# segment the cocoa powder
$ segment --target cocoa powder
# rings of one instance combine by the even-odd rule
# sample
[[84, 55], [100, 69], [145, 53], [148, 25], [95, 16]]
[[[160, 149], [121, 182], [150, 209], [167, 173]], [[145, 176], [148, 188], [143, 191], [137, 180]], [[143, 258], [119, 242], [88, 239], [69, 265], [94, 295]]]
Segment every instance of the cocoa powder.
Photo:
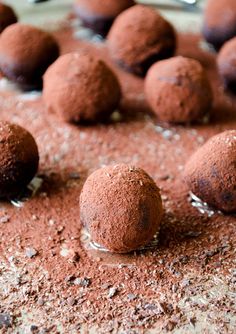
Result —
[[[172, 127], [158, 122], [150, 116], [143, 90], [143, 80], [121, 70], [112, 63], [105, 44], [96, 45], [74, 39], [70, 29], [62, 29], [55, 33], [63, 54], [81, 49], [100, 56], [109, 63], [117, 74], [122, 85], [123, 96], [121, 106], [122, 113], [120, 121], [115, 120], [109, 124], [90, 127], [68, 125], [46, 109], [41, 98], [1, 89], [0, 98], [2, 119], [17, 123], [29, 129], [39, 144], [40, 158], [39, 176], [44, 182], [37, 194], [24, 203], [23, 207], [17, 208], [8, 203], [1, 203], [2, 222], [0, 232], [1, 268], [1, 290], [1, 319], [5, 319], [4, 326], [12, 326], [9, 331], [16, 330], [26, 332], [30, 327], [43, 331], [67, 333], [93, 331], [97, 333], [118, 332], [145, 333], [152, 327], [156, 334], [170, 331], [190, 332], [199, 326], [205, 330], [226, 332], [235, 330], [228, 319], [233, 316], [236, 299], [232, 297], [235, 286], [233, 267], [235, 244], [235, 217], [216, 213], [210, 217], [199, 212], [189, 201], [188, 188], [181, 179], [183, 167], [191, 154], [213, 135], [236, 126], [236, 98], [224, 92], [216, 70], [215, 55], [200, 48], [200, 36], [180, 34], [178, 54], [196, 59], [202, 63], [208, 74], [214, 93], [214, 102], [210, 124]], [[100, 167], [113, 163], [125, 163], [137, 165], [145, 170], [160, 187], [165, 211], [157, 248], [116, 257], [96, 251], [90, 251], [85, 248], [79, 217], [79, 195], [87, 176]], [[25, 254], [28, 248], [34, 249], [35, 256], [29, 259]]]

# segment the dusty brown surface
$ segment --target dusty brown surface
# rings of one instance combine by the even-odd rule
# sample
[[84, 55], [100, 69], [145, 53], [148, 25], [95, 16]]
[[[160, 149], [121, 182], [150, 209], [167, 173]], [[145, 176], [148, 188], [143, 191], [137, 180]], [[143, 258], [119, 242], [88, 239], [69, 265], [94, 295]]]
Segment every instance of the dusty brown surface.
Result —
[[[36, 195], [19, 208], [7, 203], [1, 203], [0, 216], [0, 250], [1, 254], [0, 271], [0, 324], [5, 323], [6, 327], [3, 333], [127, 333], [233, 333], [235, 326], [235, 232], [236, 226], [235, 217], [216, 213], [211, 216], [200, 212], [190, 204], [188, 190], [182, 181], [181, 173], [185, 162], [191, 154], [212, 135], [226, 129], [233, 129], [236, 125], [236, 99], [224, 94], [216, 73], [214, 55], [201, 50], [199, 46], [199, 37], [188, 35], [180, 37], [178, 54], [198, 59], [208, 71], [214, 91], [215, 101], [210, 123], [196, 126], [174, 127], [161, 124], [149, 115], [143, 92], [143, 81], [119, 70], [113, 65], [119, 76], [124, 94], [122, 103], [123, 121], [88, 127], [67, 125], [45, 110], [40, 96], [35, 99], [1, 88], [0, 99], [1, 117], [24, 126], [33, 133], [39, 146], [41, 160], [39, 174], [43, 179], [43, 184]], [[89, 250], [84, 245], [85, 235], [81, 236], [79, 216], [79, 194], [87, 175], [103, 165], [114, 163], [132, 163], [146, 170], [161, 188], [165, 211], [158, 247], [119, 257]], [[107, 60], [106, 47], [100, 43], [96, 46], [73, 39], [70, 29], [55, 33], [64, 53], [82, 48], [90, 48]]]

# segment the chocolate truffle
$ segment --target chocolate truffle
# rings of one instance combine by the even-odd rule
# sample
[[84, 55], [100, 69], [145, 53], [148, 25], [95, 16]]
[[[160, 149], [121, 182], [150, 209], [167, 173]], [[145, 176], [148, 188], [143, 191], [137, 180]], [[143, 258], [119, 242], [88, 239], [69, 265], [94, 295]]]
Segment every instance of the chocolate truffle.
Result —
[[95, 32], [103, 36], [106, 36], [114, 20], [121, 12], [135, 4], [133, 0], [101, 0], [77, 0], [74, 5], [75, 11], [78, 16], [82, 21], [83, 25], [91, 29]]
[[0, 68], [3, 74], [10, 80], [18, 84], [23, 89], [27, 90], [42, 87], [42, 77], [45, 71], [50, 64], [55, 61], [59, 54], [59, 47], [56, 41], [52, 35], [35, 27], [23, 24], [16, 23], [6, 28], [0, 36]]
[[227, 213], [236, 212], [236, 130], [228, 130], [212, 137], [199, 149], [197, 150], [186, 164], [184, 172], [184, 178], [192, 193], [211, 206], [223, 211]]
[[61, 56], [47, 71], [44, 76], [44, 81], [43, 98], [48, 108], [58, 114], [64, 120], [70, 122], [93, 122], [106, 120], [118, 106], [121, 95], [120, 85], [115, 75], [105, 62], [88, 54], [72, 53]]
[[13, 9], [9, 6], [5, 4], [1, 3], [0, 4], [0, 33], [8, 26], [17, 22], [17, 17]]
[[184, 123], [194, 121], [201, 120], [206, 113], [209, 112], [212, 104], [212, 91], [207, 77], [203, 68], [199, 62], [195, 60], [178, 56], [167, 60], [159, 61], [150, 68], [145, 79], [145, 95], [153, 111], [161, 121], [177, 123]]
[[112, 252], [121, 253], [129, 252], [135, 250], [151, 241], [153, 237], [159, 229], [163, 213], [162, 202], [158, 188], [152, 179], [142, 169], [123, 164], [99, 169], [89, 176], [84, 185], [80, 198], [80, 215], [81, 221], [87, 228], [93, 241], [103, 247]]
[[35, 141], [31, 134], [23, 128], [18, 125], [2, 121], [0, 123], [0, 198], [8, 198], [21, 192], [28, 183], [32, 180], [36, 173], [38, 168], [39, 158], [38, 149]]
[[226, 87], [236, 92], [236, 37], [235, 37], [224, 44], [218, 55], [217, 62], [220, 75]]
[[114, 22], [108, 35], [108, 45], [112, 58], [119, 64], [127, 70], [139, 75], [144, 75], [151, 65], [158, 60], [170, 57], [174, 54], [176, 46], [176, 35], [174, 29], [171, 24], [167, 21], [154, 9], [141, 5], [136, 5], [126, 10], [119, 15]]
[[203, 30], [203, 34], [206, 40], [210, 43], [217, 49], [218, 49], [228, 40], [236, 36], [236, 0], [208, 0], [205, 10], [204, 19]]

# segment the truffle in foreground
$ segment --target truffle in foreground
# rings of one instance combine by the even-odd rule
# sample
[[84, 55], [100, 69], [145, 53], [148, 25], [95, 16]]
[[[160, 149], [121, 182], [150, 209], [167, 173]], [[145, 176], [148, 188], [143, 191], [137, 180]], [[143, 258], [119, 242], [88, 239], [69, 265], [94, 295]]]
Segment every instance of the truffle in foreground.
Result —
[[72, 53], [61, 56], [47, 71], [44, 76], [44, 81], [43, 98], [46, 105], [49, 109], [56, 113], [59, 117], [68, 122], [95, 122], [107, 120], [120, 103], [121, 93], [120, 85], [116, 76], [104, 61], [87, 54]]
[[3, 3], [0, 3], [0, 32], [1, 34], [3, 30], [10, 25], [16, 23], [17, 21], [17, 17], [13, 9], [9, 6]]
[[153, 111], [158, 117], [162, 121], [174, 123], [185, 123], [195, 121], [201, 121], [205, 115], [209, 113], [212, 105], [212, 93], [210, 85], [204, 69], [198, 61], [191, 59], [179, 56], [167, 60], [159, 61], [150, 68], [145, 79], [145, 94], [148, 102]]
[[34, 177], [38, 169], [39, 157], [37, 145], [33, 137], [28, 131], [18, 125], [1, 121], [0, 124], [0, 198], [7, 198], [19, 194], [28, 184]]
[[42, 88], [42, 76], [50, 64], [54, 62], [59, 55], [59, 47], [56, 41], [52, 35], [33, 26], [17, 23], [6, 28], [0, 36], [0, 68], [5, 77], [19, 85], [24, 90], [38, 89]]
[[103, 36], [106, 36], [114, 20], [121, 12], [135, 4], [133, 0], [90, 0], [76, 0], [74, 5], [74, 9], [76, 13], [81, 20], [84, 26], [89, 28], [95, 32]]
[[233, 91], [236, 92], [236, 37], [234, 37], [234, 38], [225, 43], [220, 51], [218, 55], [217, 62], [220, 75], [223, 81], [226, 88], [228, 88]]
[[158, 188], [152, 179], [142, 169], [123, 164], [99, 169], [89, 176], [84, 185], [80, 198], [80, 215], [81, 221], [91, 234], [91, 239], [96, 243], [112, 252], [121, 253], [125, 253], [135, 250], [151, 241], [153, 237], [159, 229], [163, 213], [162, 202]]
[[215, 49], [219, 49], [226, 41], [236, 36], [236, 0], [208, 0], [204, 13], [203, 34], [207, 42], [213, 45]]
[[186, 164], [184, 172], [184, 178], [191, 192], [193, 193], [203, 201], [207, 203], [211, 206], [224, 212], [229, 213], [236, 212], [236, 130], [229, 130], [214, 136], [207, 141], [201, 148], [196, 151]]
[[149, 67], [156, 61], [173, 56], [176, 46], [176, 36], [175, 31], [171, 24], [167, 21], [155, 10], [146, 6], [136, 5], [126, 10], [119, 15], [114, 22], [108, 34], [108, 45], [111, 56], [114, 60], [116, 62], [127, 70], [139, 75], [145, 75]]

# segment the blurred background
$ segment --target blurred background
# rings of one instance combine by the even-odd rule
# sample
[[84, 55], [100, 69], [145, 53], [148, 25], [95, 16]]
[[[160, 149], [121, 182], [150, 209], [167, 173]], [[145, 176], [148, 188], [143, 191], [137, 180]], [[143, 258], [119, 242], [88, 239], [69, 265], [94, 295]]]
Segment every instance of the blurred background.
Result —
[[[74, 0], [52, 0], [45, 2], [33, 4], [33, 0], [6, 0], [4, 2], [13, 6], [18, 14], [21, 21], [41, 26], [45, 28], [52, 29], [52, 22], [58, 22], [58, 20], [63, 20], [71, 11]], [[205, 0], [198, 0], [196, 5], [184, 5], [182, 1], [191, 2], [197, 0], [140, 0], [137, 2], [156, 6], [168, 18], [172, 21], [179, 30], [184, 31], [199, 31], [201, 26], [201, 21], [202, 19], [200, 14], [204, 5]]]

